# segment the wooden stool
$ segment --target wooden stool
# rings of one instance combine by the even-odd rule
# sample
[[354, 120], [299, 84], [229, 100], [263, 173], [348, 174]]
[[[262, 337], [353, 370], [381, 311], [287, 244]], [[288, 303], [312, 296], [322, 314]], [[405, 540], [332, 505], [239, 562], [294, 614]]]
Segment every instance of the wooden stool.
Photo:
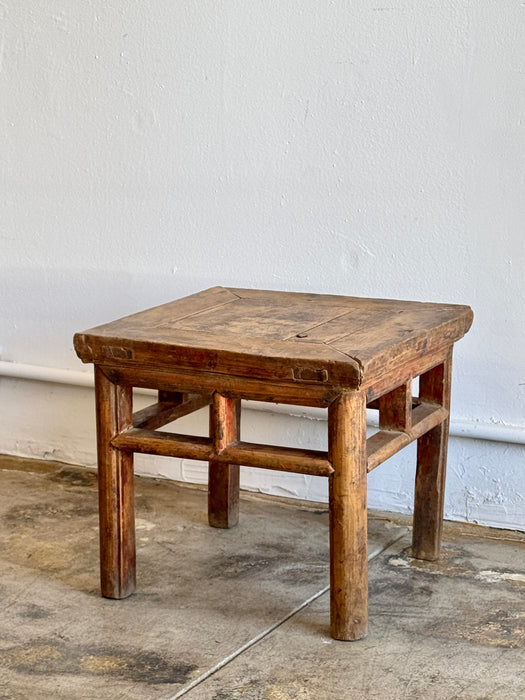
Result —
[[[354, 640], [366, 636], [368, 614], [367, 529], [367, 473], [417, 438], [418, 442], [412, 556], [433, 561], [439, 554], [442, 525], [453, 344], [468, 331], [474, 315], [466, 306], [216, 287], [75, 335], [75, 348], [82, 361], [95, 363], [96, 407], [97, 415], [102, 596], [123, 599], [135, 590], [135, 547], [133, 485], [133, 452], [209, 461], [209, 524], [224, 529], [238, 523], [239, 465], [329, 477], [331, 618], [331, 634], [335, 639]], [[329, 452], [251, 444], [240, 440], [240, 399], [245, 399], [328, 408]], [[210, 438], [157, 431], [159, 427], [210, 404]], [[158, 403], [132, 414], [132, 387], [158, 389]], [[366, 440], [366, 406], [379, 410], [379, 432]], [[412, 397], [411, 382], [419, 376], [419, 397]]]

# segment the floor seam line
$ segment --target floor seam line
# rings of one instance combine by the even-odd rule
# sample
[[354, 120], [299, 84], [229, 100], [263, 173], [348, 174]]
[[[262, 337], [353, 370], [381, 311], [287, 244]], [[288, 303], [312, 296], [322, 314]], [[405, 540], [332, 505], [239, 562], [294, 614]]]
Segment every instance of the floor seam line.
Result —
[[264, 630], [209, 669], [187, 686], [179, 691], [174, 695], [167, 698], [164, 700], [177, 700], [199, 685], [239, 656], [253, 646], [270, 634], [309, 604], [328, 591], [331, 586], [327, 585], [299, 605], [282, 618]]
[[[177, 700], [182, 697], [240, 656], [246, 651], [261, 641], [306, 607], [324, 594], [330, 590], [329, 584], [319, 591], [315, 593], [296, 607], [282, 618], [264, 630], [254, 637], [206, 671], [184, 688], [183, 688], [175, 694], [164, 699], [166, 700]], [[367, 558], [368, 564], [405, 536], [407, 532], [404, 532], [384, 545], [377, 551], [371, 553]]]

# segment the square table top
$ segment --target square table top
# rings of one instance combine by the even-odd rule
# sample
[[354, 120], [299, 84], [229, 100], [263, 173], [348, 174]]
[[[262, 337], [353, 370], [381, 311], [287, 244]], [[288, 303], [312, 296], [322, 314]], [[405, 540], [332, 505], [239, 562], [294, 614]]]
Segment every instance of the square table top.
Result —
[[324, 382], [357, 387], [366, 379], [378, 377], [399, 365], [436, 350], [450, 346], [467, 332], [472, 322], [473, 314], [469, 306], [408, 301], [218, 287], [213, 288], [122, 318], [75, 335], [75, 348], [82, 361], [115, 366], [136, 366], [197, 372], [210, 372], [268, 380], [300, 382]]

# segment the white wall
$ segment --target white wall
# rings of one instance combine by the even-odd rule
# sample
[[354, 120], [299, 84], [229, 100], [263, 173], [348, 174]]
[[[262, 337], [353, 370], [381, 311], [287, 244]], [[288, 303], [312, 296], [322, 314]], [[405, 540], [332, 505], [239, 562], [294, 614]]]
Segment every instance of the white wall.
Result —
[[[0, 261], [0, 342], [3, 361], [79, 370], [70, 339], [75, 331], [216, 284], [468, 303], [477, 313], [472, 331], [456, 347], [453, 418], [484, 430], [508, 426], [517, 443], [525, 441], [525, 362], [523, 325], [525, 186], [525, 8], [521, 0], [352, 2], [183, 0], [177, 2], [30, 0], [4, 0], [0, 5]], [[53, 456], [84, 464], [94, 463], [92, 397], [90, 390], [0, 378], [0, 452]], [[525, 530], [525, 465], [523, 444], [452, 438], [447, 496], [447, 516]], [[410, 509], [414, 456], [408, 451], [370, 475], [370, 505], [397, 510]], [[246, 434], [323, 447], [325, 422], [246, 412]], [[246, 471], [247, 486], [313, 498], [323, 497], [326, 485], [277, 473]], [[140, 458], [137, 468], [180, 478], [203, 479], [200, 466]], [[202, 430], [206, 420], [197, 417], [190, 426]]]

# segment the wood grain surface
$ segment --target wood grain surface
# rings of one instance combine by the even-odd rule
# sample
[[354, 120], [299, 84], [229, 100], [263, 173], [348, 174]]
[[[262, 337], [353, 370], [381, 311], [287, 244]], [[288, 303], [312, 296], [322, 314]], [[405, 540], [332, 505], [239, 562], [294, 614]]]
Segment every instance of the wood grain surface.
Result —
[[237, 376], [304, 384], [317, 382], [357, 389], [364, 382], [372, 382], [394, 368], [425, 355], [428, 349], [449, 346], [465, 334], [472, 322], [472, 312], [467, 306], [365, 298], [215, 287], [177, 301], [171, 302], [97, 327], [74, 336], [75, 348], [83, 361], [109, 365], [115, 359], [120, 366], [166, 367]]

